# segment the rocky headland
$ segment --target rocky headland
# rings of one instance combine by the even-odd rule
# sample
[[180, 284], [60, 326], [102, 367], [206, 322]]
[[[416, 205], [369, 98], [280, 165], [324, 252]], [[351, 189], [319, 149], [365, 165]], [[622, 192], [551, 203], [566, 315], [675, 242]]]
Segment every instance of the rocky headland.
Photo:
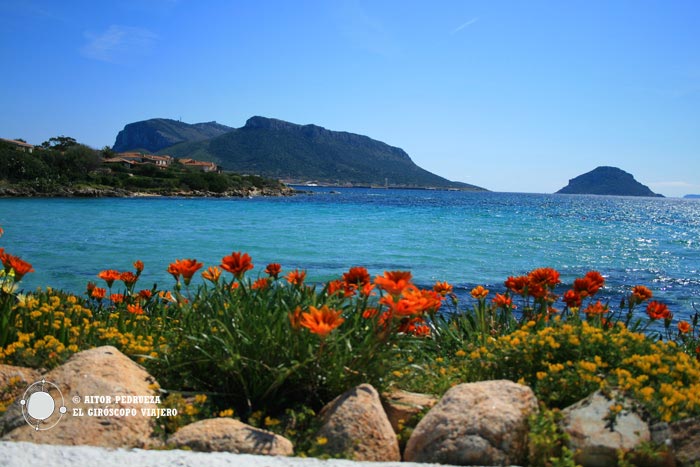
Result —
[[656, 194], [648, 187], [636, 181], [633, 175], [615, 167], [601, 166], [589, 172], [570, 179], [568, 185], [556, 192], [558, 194], [578, 194], [601, 195], [628, 196], [657, 197], [663, 197], [663, 195]]

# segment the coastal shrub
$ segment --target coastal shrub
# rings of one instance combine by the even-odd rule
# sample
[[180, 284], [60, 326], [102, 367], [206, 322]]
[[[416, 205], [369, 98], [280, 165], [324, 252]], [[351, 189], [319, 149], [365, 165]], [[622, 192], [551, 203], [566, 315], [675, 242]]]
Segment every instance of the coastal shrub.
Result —
[[[397, 348], [410, 348], [418, 344], [425, 329], [420, 315], [441, 305], [439, 298], [430, 291], [421, 291], [410, 283], [410, 273], [395, 273], [379, 281], [380, 294], [376, 295], [375, 286], [365, 268], [352, 268], [339, 279], [320, 286], [306, 285], [304, 271], [294, 270], [283, 276], [280, 264], [267, 265], [265, 276], [254, 280], [245, 277], [245, 272], [253, 267], [248, 254], [236, 252], [222, 259], [221, 267], [233, 275], [227, 281], [218, 267], [211, 267], [202, 274], [210, 283], [199, 288], [192, 296], [192, 309], [197, 318], [183, 326], [189, 339], [170, 351], [167, 363], [178, 370], [177, 375], [195, 390], [205, 390], [224, 396], [244, 418], [256, 410], [275, 411], [302, 404], [318, 407], [355, 385], [367, 382], [380, 388], [386, 385], [385, 376], [400, 364], [396, 356]], [[407, 298], [396, 295], [409, 288], [415, 296]], [[402, 281], [401, 290], [396, 289], [396, 281]], [[405, 307], [395, 312], [391, 306]]]
[[[410, 390], [426, 390], [439, 394], [457, 383], [497, 379], [508, 379], [528, 385], [548, 407], [563, 408], [583, 398], [598, 389], [620, 389], [643, 404], [653, 417], [666, 421], [700, 413], [700, 365], [696, 343], [697, 312], [691, 322], [679, 321], [675, 329], [671, 325], [672, 315], [667, 306], [651, 299], [653, 294], [648, 288], [636, 285], [622, 302], [619, 310], [613, 311], [594, 297], [604, 285], [604, 278], [594, 270], [574, 281], [573, 286], [560, 297], [554, 294], [554, 287], [560, 283], [558, 271], [543, 267], [522, 277], [506, 279], [506, 294], [498, 294], [488, 303], [489, 291], [480, 286], [470, 292], [476, 303], [472, 308], [438, 320], [434, 340], [426, 341], [419, 361], [414, 353], [406, 358], [406, 371], [394, 373], [398, 385]], [[645, 303], [647, 319], [636, 318], [635, 308]], [[657, 320], [663, 323], [660, 330], [649, 330]], [[555, 306], [561, 297], [562, 308]]]

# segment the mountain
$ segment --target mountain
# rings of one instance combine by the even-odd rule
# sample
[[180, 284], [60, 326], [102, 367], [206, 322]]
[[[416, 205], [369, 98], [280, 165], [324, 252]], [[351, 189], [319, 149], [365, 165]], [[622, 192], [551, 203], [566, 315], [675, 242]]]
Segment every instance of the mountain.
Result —
[[683, 197], [683, 198], [688, 199], [700, 199], [700, 194], [688, 194]]
[[128, 124], [118, 134], [114, 145], [112, 149], [116, 152], [122, 152], [136, 150], [143, 150], [151, 152], [156, 152], [162, 149], [179, 143], [201, 141], [219, 136], [234, 129], [214, 122], [191, 124], [169, 119], [157, 118]]
[[636, 181], [632, 175], [616, 167], [601, 166], [587, 173], [578, 176], [569, 180], [569, 184], [565, 187], [556, 192], [560, 194], [588, 194], [603, 195], [636, 196], [663, 197], [663, 195], [655, 194], [646, 186]]
[[165, 148], [159, 151], [177, 157], [186, 157], [215, 162], [225, 169], [238, 172], [299, 181], [316, 181], [321, 183], [412, 187], [452, 188], [479, 191], [486, 191], [476, 186], [458, 182], [453, 182], [418, 167], [403, 150], [362, 135], [328, 130], [317, 125], [300, 125], [275, 119], [256, 116], [249, 119], [243, 127], [204, 141], [184, 143]]

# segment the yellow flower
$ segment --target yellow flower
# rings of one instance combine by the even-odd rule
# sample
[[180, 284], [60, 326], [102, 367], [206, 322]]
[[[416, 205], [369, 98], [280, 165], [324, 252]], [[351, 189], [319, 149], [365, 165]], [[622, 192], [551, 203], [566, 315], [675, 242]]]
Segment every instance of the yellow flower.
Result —
[[320, 446], [322, 446], [328, 443], [328, 439], [326, 437], [320, 436], [316, 438], [316, 444]]

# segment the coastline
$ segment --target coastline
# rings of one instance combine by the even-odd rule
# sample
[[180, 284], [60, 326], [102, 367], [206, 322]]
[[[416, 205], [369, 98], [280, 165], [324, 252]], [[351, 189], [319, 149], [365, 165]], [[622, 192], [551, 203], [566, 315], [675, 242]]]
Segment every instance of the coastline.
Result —
[[0, 188], [0, 198], [133, 198], [168, 197], [205, 198], [241, 198], [264, 197], [292, 196], [301, 192], [293, 188], [283, 185], [278, 188], [265, 187], [261, 188], [256, 187], [231, 190], [219, 193], [210, 191], [198, 190], [185, 191], [181, 190], [174, 191], [168, 190], [162, 190], [149, 192], [143, 191], [131, 191], [119, 188], [104, 188], [80, 186], [76, 187], [60, 187], [51, 191], [36, 190], [30, 187], [6, 186]]

